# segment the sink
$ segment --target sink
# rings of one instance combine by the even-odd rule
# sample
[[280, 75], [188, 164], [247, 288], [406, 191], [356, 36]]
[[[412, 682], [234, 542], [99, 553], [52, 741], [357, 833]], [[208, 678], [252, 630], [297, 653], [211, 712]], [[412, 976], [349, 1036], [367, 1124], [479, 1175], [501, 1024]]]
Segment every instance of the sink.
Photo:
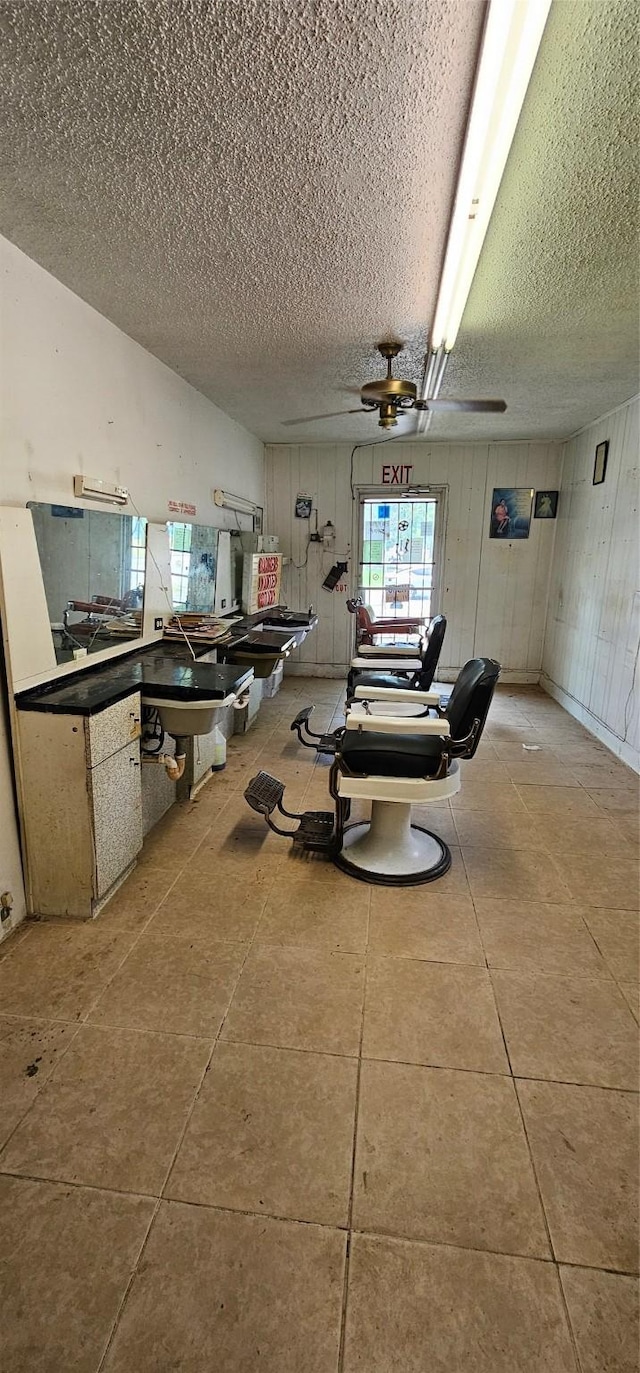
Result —
[[237, 701], [238, 697], [234, 694], [221, 699], [181, 700], [177, 699], [142, 697], [142, 706], [153, 706], [158, 712], [163, 730], [175, 738], [196, 736], [209, 734], [214, 729], [216, 712]]

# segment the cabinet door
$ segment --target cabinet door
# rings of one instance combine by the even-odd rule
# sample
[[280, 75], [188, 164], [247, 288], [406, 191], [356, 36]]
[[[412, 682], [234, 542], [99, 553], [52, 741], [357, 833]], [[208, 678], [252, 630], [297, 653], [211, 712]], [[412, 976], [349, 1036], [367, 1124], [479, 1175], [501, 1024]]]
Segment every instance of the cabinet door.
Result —
[[95, 896], [100, 900], [133, 861], [142, 846], [141, 774], [139, 744], [135, 743], [120, 750], [91, 770], [90, 777], [92, 796], [96, 869]]
[[141, 716], [140, 693], [136, 692], [108, 707], [92, 716], [86, 717], [86, 741], [88, 766], [93, 768], [141, 736]]

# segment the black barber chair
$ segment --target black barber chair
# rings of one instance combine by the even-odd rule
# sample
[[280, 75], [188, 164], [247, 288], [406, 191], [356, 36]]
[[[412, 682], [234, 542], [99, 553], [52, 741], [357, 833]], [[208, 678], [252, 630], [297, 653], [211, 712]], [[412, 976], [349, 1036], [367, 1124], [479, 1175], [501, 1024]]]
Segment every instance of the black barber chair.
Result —
[[[391, 673], [386, 669], [384, 658], [373, 660], [366, 669], [352, 668], [348, 675], [347, 694], [347, 705], [353, 700], [356, 688], [363, 687], [388, 688], [402, 690], [429, 691], [434, 678], [447, 625], [446, 616], [438, 615], [432, 621], [425, 637], [420, 668]], [[296, 733], [301, 744], [319, 753], [334, 754], [343, 729], [319, 734], [311, 731], [308, 723], [314, 707], [308, 705], [298, 712], [290, 727]], [[388, 653], [393, 657], [393, 648]]]
[[[282, 806], [284, 785], [267, 773], [257, 773], [245, 791], [245, 798], [275, 832], [290, 837], [298, 848], [327, 852], [335, 864], [354, 877], [377, 884], [397, 886], [421, 884], [443, 875], [450, 868], [451, 856], [448, 847], [438, 836], [411, 821], [411, 806], [449, 798], [460, 789], [459, 761], [474, 757], [500, 673], [500, 665], [487, 657], [470, 660], [460, 673], [450, 699], [446, 719], [362, 715], [350, 714], [340, 737], [328, 784], [336, 812], [291, 813]], [[372, 801], [371, 820], [347, 825], [352, 800], [358, 798]], [[296, 830], [285, 830], [274, 823], [274, 811], [298, 823]]]

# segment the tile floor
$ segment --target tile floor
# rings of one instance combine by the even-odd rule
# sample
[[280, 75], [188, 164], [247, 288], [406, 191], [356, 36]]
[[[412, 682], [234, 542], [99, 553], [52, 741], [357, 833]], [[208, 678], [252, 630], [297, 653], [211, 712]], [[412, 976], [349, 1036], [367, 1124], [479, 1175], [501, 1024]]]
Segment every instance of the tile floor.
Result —
[[289, 679], [246, 737], [231, 741], [226, 772], [212, 780], [193, 804], [174, 809], [151, 835], [135, 872], [94, 925], [37, 922], [2, 946], [0, 964], [0, 1311], [0, 1368], [9, 1373], [393, 1373], [634, 1373], [637, 1368], [638, 845], [636, 780], [624, 766], [537, 688], [500, 690], [477, 758], [463, 766], [463, 791], [452, 801], [422, 811], [453, 849], [453, 870], [435, 885], [402, 891], [360, 885], [321, 860], [297, 857], [245, 806], [241, 789], [260, 766], [285, 779], [291, 808], [327, 805], [327, 769], [290, 734], [289, 721], [302, 703], [317, 701], [317, 729], [339, 719], [340, 683]]

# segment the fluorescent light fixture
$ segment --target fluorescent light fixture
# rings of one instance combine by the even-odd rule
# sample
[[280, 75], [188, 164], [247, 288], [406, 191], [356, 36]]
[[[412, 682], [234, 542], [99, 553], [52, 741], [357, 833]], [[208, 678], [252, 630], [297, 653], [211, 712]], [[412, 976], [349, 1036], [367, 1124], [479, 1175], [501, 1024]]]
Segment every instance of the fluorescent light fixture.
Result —
[[129, 493], [127, 488], [117, 484], [109, 483], [97, 478], [88, 477], [80, 474], [74, 476], [74, 496], [100, 500], [106, 503], [111, 503], [119, 505], [126, 505], [129, 499]]
[[234, 495], [219, 488], [215, 488], [212, 493], [214, 502], [217, 506], [231, 509], [249, 515], [253, 515], [257, 508], [255, 503], [243, 497]]
[[435, 352], [442, 347], [448, 352], [453, 348], [501, 181], [550, 8], [551, 0], [490, 0], [477, 73], [431, 339], [431, 347]]

